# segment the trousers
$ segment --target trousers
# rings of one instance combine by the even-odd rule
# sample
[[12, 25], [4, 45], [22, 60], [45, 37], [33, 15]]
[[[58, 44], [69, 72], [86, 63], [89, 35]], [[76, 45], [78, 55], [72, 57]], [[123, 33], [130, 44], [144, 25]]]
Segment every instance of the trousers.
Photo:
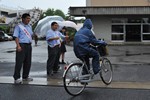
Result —
[[56, 46], [52, 48], [49, 46], [48, 47], [48, 54], [47, 67], [47, 73], [48, 75], [51, 74], [52, 71], [58, 71], [59, 66], [58, 68], [59, 62], [60, 52], [60, 48], [58, 44], [57, 46]]
[[23, 70], [22, 77], [23, 79], [28, 78], [31, 66], [32, 51], [32, 47], [31, 44], [24, 43], [20, 43], [20, 45], [22, 49], [22, 50], [18, 52], [16, 49], [16, 60], [14, 74], [13, 76], [15, 80], [20, 78], [21, 77], [20, 74], [22, 66], [23, 66]]

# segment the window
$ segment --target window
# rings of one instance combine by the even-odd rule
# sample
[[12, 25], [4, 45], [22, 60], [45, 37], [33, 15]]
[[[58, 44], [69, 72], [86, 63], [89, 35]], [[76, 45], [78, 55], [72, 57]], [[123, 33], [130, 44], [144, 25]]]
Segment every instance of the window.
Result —
[[144, 24], [143, 27], [143, 41], [150, 41], [150, 25], [148, 24]]
[[119, 40], [117, 41], [122, 40], [120, 41], [124, 40], [124, 34], [112, 34], [112, 40]]
[[150, 33], [150, 25], [143, 25], [143, 33]]
[[123, 25], [112, 25], [112, 33], [123, 33], [124, 29], [123, 31]]
[[124, 41], [124, 25], [112, 25], [112, 40], [115, 41]]
[[143, 34], [143, 40], [150, 40], [150, 34]]

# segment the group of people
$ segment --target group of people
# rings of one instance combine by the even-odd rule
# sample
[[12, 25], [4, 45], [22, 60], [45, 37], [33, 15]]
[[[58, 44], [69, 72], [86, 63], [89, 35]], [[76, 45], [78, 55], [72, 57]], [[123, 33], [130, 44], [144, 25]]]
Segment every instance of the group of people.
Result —
[[[31, 66], [32, 48], [31, 46], [32, 42], [32, 36], [35, 34], [33, 34], [31, 26], [29, 25], [30, 19], [30, 15], [26, 13], [22, 15], [22, 22], [15, 27], [14, 34], [16, 45], [16, 61], [14, 75], [14, 82], [19, 84], [23, 82], [21, 81], [33, 81], [33, 79], [29, 77], [29, 74]], [[74, 52], [76, 56], [77, 57], [82, 60], [84, 58], [88, 67], [90, 66], [89, 62], [89, 58], [93, 58], [92, 62], [93, 70], [94, 74], [97, 74], [101, 69], [100, 70], [99, 59], [99, 55], [97, 51], [91, 47], [91, 43], [93, 45], [101, 44], [102, 45], [107, 45], [104, 41], [98, 40], [96, 38], [92, 30], [93, 25], [91, 20], [90, 19], [86, 19], [82, 28], [75, 34], [74, 41]], [[65, 26], [60, 32], [58, 29], [59, 26], [57, 22], [52, 22], [50, 27], [51, 27], [48, 31], [46, 35], [46, 39], [48, 46], [48, 51], [47, 70], [47, 76], [52, 76], [53, 74], [58, 72], [60, 63], [65, 64], [64, 59], [64, 55], [66, 51], [65, 43], [65, 39], [67, 39], [68, 38]], [[23, 65], [23, 69], [22, 80], [20, 78], [20, 72]], [[59, 63], [60, 55], [62, 56], [62, 61], [60, 62]], [[87, 74], [87, 72], [83, 70], [83, 74]]]
[[[16, 60], [14, 73], [13, 78], [14, 76], [14, 83], [19, 84], [23, 82], [24, 81], [33, 81], [33, 78], [30, 78], [29, 75], [30, 70], [31, 66], [32, 54], [32, 37], [37, 35], [33, 34], [32, 27], [29, 25], [30, 19], [31, 21], [30, 16], [28, 13], [26, 13], [22, 15], [22, 22], [17, 25], [16, 26], [14, 30], [14, 34], [13, 35], [15, 39], [16, 45]], [[66, 53], [65, 41], [68, 37], [66, 34], [66, 29], [64, 26], [60, 32], [58, 29], [58, 23], [54, 22], [52, 22], [52, 23], [49, 30], [46, 35], [46, 39], [48, 46], [48, 52], [47, 69], [47, 75], [50, 76], [54, 74], [52, 73], [57, 73], [57, 72], [59, 68], [59, 63], [64, 64], [65, 64], [64, 59], [65, 51]], [[20, 79], [21, 75], [20, 77], [22, 66], [23, 68], [22, 79]], [[60, 63], [59, 61], [61, 55], [62, 56], [62, 60]]]

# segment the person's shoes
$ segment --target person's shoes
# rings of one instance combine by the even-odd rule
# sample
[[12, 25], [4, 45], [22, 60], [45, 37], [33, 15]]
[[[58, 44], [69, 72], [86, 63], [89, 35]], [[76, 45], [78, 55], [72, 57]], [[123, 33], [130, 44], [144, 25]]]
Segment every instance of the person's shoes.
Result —
[[31, 78], [27, 77], [29, 78], [24, 78], [23, 81], [33, 81], [33, 78]]
[[13, 81], [15, 82], [13, 83], [18, 84], [22, 84], [22, 80], [21, 79], [17, 79]]
[[60, 62], [59, 60], [59, 64], [63, 64]]

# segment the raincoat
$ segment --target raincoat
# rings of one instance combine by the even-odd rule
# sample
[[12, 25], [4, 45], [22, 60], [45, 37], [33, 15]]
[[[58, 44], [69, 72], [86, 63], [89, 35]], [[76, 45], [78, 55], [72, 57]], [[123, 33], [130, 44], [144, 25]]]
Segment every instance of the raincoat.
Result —
[[107, 44], [103, 41], [97, 40], [92, 31], [91, 31], [93, 24], [92, 26], [92, 21], [90, 19], [86, 19], [82, 28], [75, 34], [74, 41], [74, 49], [75, 55], [79, 58], [86, 55], [90, 52], [91, 52], [91, 48], [90, 44], [96, 45], [101, 44]]

